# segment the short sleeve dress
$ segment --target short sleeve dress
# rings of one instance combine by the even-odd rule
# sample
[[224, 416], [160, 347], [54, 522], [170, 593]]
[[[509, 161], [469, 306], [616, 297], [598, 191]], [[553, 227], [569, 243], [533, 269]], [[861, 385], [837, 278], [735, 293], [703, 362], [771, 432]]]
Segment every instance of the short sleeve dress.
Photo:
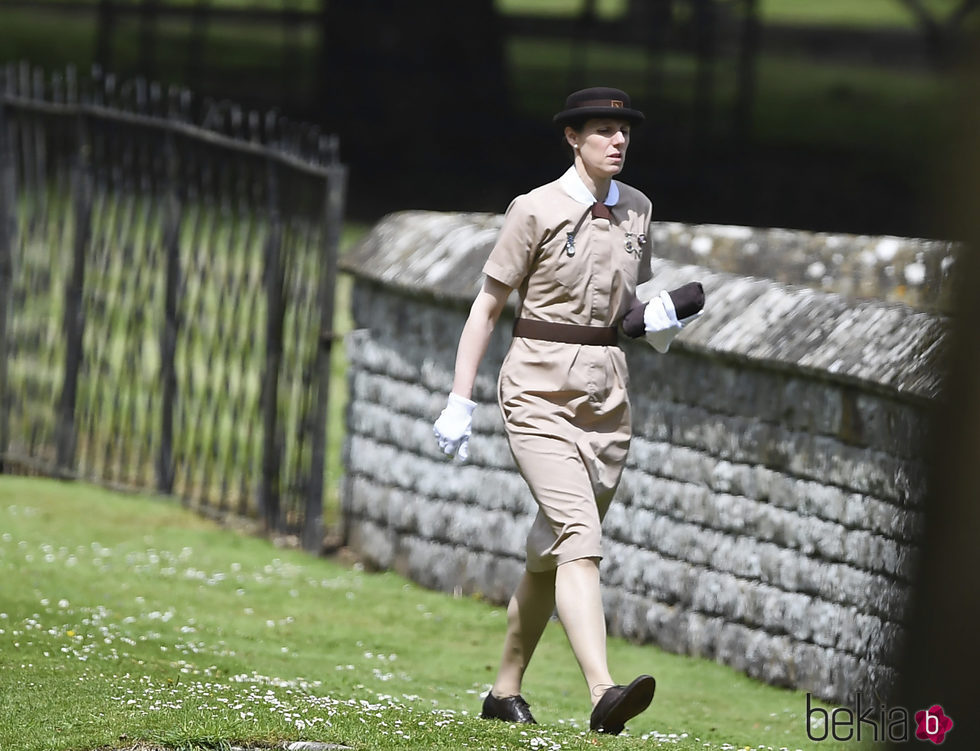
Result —
[[[617, 346], [583, 345], [514, 337], [501, 368], [498, 383], [498, 397], [512, 454], [539, 507], [527, 540], [527, 570], [544, 572], [568, 561], [588, 557], [601, 558], [601, 522], [618, 485], [631, 438], [628, 376], [624, 352]], [[557, 180], [517, 197], [508, 208], [500, 234], [482, 272], [519, 291], [519, 317], [538, 321], [599, 327], [617, 326], [633, 301], [637, 282], [645, 279], [650, 267], [647, 234], [652, 204], [641, 192], [614, 180], [606, 200], [612, 219], [592, 218], [593, 198], [573, 168]]]

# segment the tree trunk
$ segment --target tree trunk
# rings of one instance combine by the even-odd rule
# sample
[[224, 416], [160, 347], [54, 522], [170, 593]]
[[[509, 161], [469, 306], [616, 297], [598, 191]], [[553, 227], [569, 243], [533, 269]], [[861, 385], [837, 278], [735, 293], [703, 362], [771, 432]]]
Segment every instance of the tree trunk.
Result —
[[[958, 286], [958, 308], [951, 320], [952, 345], [943, 396], [938, 405], [934, 429], [923, 441], [922, 454], [929, 459], [929, 490], [925, 512], [925, 531], [917, 567], [900, 690], [894, 702], [913, 714], [939, 704], [955, 724], [944, 742], [943, 749], [974, 749], [980, 732], [976, 706], [979, 697], [977, 678], [980, 667], [980, 644], [977, 637], [980, 609], [976, 578], [980, 568], [980, 336], [980, 255], [980, 218], [975, 209], [975, 197], [980, 189], [980, 139], [974, 126], [980, 116], [980, 56], [976, 57], [972, 76], [959, 95], [964, 138], [949, 155], [955, 162], [956, 176], [947, 181], [942, 203], [953, 215], [947, 227], [948, 236], [965, 238], [969, 245], [956, 261], [954, 279]], [[912, 736], [904, 747], [921, 748], [924, 744]]]

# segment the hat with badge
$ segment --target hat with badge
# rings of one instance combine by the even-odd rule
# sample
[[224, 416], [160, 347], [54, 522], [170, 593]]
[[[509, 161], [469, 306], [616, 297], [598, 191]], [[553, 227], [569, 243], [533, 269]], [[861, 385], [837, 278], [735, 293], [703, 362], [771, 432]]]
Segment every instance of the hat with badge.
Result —
[[564, 110], [556, 114], [552, 120], [557, 124], [563, 126], [573, 122], [591, 118], [608, 117], [627, 120], [633, 124], [642, 123], [646, 118], [640, 110], [632, 109], [629, 96], [623, 90], [607, 87], [591, 87], [574, 92], [567, 97]]

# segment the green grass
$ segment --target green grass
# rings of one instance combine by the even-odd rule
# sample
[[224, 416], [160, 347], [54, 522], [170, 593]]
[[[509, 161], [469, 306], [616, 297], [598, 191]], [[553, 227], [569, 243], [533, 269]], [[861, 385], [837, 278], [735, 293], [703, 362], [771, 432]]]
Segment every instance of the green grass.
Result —
[[[759, 18], [765, 23], [862, 27], [914, 27], [915, 18], [899, 0], [808, 0], [759, 0]], [[585, 5], [584, 0], [496, 0], [496, 6], [502, 13], [565, 17], [580, 14]], [[613, 19], [621, 17], [628, 7], [627, 0], [597, 0], [596, 10], [598, 17]], [[938, 18], [944, 18], [960, 4], [960, 0], [926, 0], [925, 7]]]
[[[822, 0], [818, 3], [807, 0], [759, 0], [758, 7], [759, 16], [763, 23], [862, 28], [884, 27], [901, 28], [914, 28], [917, 24], [916, 18], [900, 0]], [[582, 13], [586, 0], [495, 0], [495, 8], [505, 15], [532, 15], [548, 17], [572, 17]], [[210, 0], [214, 9], [254, 7], [277, 10], [283, 7], [283, 0]], [[596, 12], [599, 18], [614, 20], [622, 17], [628, 7], [628, 0], [596, 0]], [[938, 21], [944, 20], [961, 4], [962, 0], [925, 0], [924, 5], [928, 13]], [[314, 12], [320, 10], [320, 0], [296, 0], [289, 5], [296, 9]], [[166, 0], [165, 5], [179, 7], [192, 7], [197, 0]], [[80, 0], [79, 5], [97, 6], [96, 0]], [[137, 5], [141, 0], [129, 0], [130, 4]], [[37, 0], [37, 6], [43, 6], [45, 0]]]
[[[189, 46], [193, 30], [189, 19], [163, 19], [155, 27], [152, 79], [164, 83], [179, 82], [198, 93], [206, 85], [211, 95], [236, 101], [245, 101], [258, 90], [282, 86], [282, 70], [288, 66], [287, 92], [278, 91], [280, 97], [293, 93], [299, 95], [312, 89], [316, 79], [317, 28], [312, 26], [298, 28], [295, 36], [287, 36], [280, 27], [228, 20], [210, 26], [204, 39], [201, 63], [204, 80], [187, 81], [190, 59]], [[98, 27], [96, 13], [69, 15], [51, 9], [37, 8], [29, 10], [5, 8], [0, 4], [0, 63], [25, 60], [53, 71], [75, 64], [85, 73], [94, 59]], [[119, 20], [112, 36], [110, 70], [125, 80], [138, 74], [142, 53], [139, 21], [133, 17]], [[51, 38], [60, 40], [57, 46], [50, 45]]]
[[[760, 55], [757, 62], [756, 88], [750, 131], [752, 142], [771, 149], [854, 154], [853, 159], [869, 161], [894, 172], [908, 174], [927, 168], [934, 163], [937, 150], [954, 130], [956, 81], [932, 70], [904, 71], [839, 63], [814, 64], [806, 60]], [[561, 86], [574, 55], [584, 55], [591, 82], [608, 81], [631, 92], [635, 101], [646, 102], [649, 109], [658, 108], [654, 119], [693, 121], [696, 62], [689, 56], [669, 53], [663, 60], [663, 89], [653, 90], [647, 72], [648, 58], [642, 48], [594, 43], [578, 50], [571, 42], [534, 39], [511, 39], [507, 46], [517, 107], [529, 119], [544, 122], [553, 108], [550, 93]], [[719, 63], [714, 78], [715, 96], [712, 106], [713, 117], [706, 125], [714, 143], [722, 144], [732, 131], [736, 80], [733, 68]]]
[[[347, 372], [348, 362], [343, 340], [337, 339], [332, 347], [330, 368], [331, 374], [328, 400], [327, 441], [327, 458], [324, 505], [324, 524], [329, 530], [338, 524], [340, 511], [339, 484], [343, 471], [342, 448], [346, 430], [346, 413], [348, 398]], [[339, 336], [349, 333], [353, 327], [351, 304], [352, 276], [341, 273], [337, 279], [334, 330]], [[349, 227], [344, 238], [349, 238], [366, 231], [365, 226]]]
[[[759, 0], [759, 15], [765, 22], [821, 25], [870, 26], [914, 26], [914, 17], [899, 0], [821, 0], [817, 3], [810, 0]], [[500, 12], [513, 15], [573, 16], [581, 12], [585, 5], [585, 0], [496, 0], [495, 5]], [[211, 6], [216, 9], [251, 7], [278, 9], [284, 5], [283, 0], [211, 0]], [[599, 17], [613, 19], [621, 17], [628, 7], [628, 0], [596, 0], [596, 11]], [[936, 16], [943, 18], [960, 4], [961, 0], [925, 0], [925, 7]], [[294, 0], [289, 6], [300, 10], [315, 11], [320, 8], [320, 0]], [[165, 5], [176, 6], [192, 6], [197, 0], [166, 0]], [[79, 0], [79, 5], [96, 5], [96, 0]], [[136, 5], [141, 0], [128, 0], [129, 4]], [[39, 6], [47, 0], [37, 0]]]
[[[560, 17], [574, 16], [582, 12], [585, 6], [584, 0], [495, 0], [495, 6], [500, 13], [514, 15], [530, 15]], [[628, 5], [627, 0], [597, 0], [596, 5], [596, 12], [599, 18], [606, 19], [618, 19], [626, 10]]]
[[[900, 27], [911, 28], [916, 26], [915, 18], [905, 5], [898, 0], [822, 0], [815, 2], [808, 0], [760, 0], [759, 5], [760, 18], [767, 23], [777, 23], [861, 27]], [[961, 4], [961, 0], [926, 0], [923, 4], [934, 17], [941, 20]]]
[[[596, 736], [588, 732], [585, 687], [558, 623], [550, 623], [526, 679], [525, 692], [541, 725], [528, 730], [476, 719], [481, 695], [492, 681], [505, 619], [502, 609], [473, 598], [457, 598], [421, 589], [391, 573], [371, 574], [216, 526], [166, 500], [118, 494], [88, 485], [0, 476], [0, 750], [5, 751], [73, 751], [130, 746], [141, 741], [183, 749], [299, 739], [346, 743], [356, 749], [675, 749], [812, 748], [804, 731], [805, 694], [765, 686], [719, 665], [612, 639], [608, 650], [613, 674], [625, 680], [642, 669], [658, 676], [658, 695], [651, 709], [630, 724], [631, 736]], [[840, 749], [839, 745], [819, 743], [819, 749]]]
[[[953, 118], [951, 103], [952, 77], [935, 70], [905, 70], [762, 55], [757, 60], [756, 98], [751, 133], [755, 142], [773, 148], [832, 150], [895, 165], [894, 171], [906, 173], [934, 157], [933, 143], [945, 141]], [[663, 61], [662, 89], [651, 90], [650, 59], [643, 47], [594, 43], [583, 46], [570, 40], [514, 38], [506, 40], [508, 77], [519, 113], [538, 122], [551, 116], [554, 92], [566, 89], [569, 67], [583, 55], [588, 83], [611, 82], [629, 90], [636, 101], [654, 103], [672, 120], [691, 121], [697, 64], [691, 55], [668, 54]], [[238, 88], [243, 80], [253, 90], [281, 87], [286, 48], [280, 32], [225, 24], [210, 30], [205, 53], [208, 83], [232, 99], [252, 93]], [[9, 48], [8, 58], [25, 57], [57, 66], [75, 60], [90, 59], [94, 26], [89, 20], [77, 19], [67, 31], [62, 16], [0, 10], [1, 37]], [[759, 10], [765, 22], [789, 22], [813, 25], [910, 26], [914, 20], [899, 0], [828, 0], [814, 3], [801, 0], [763, 0]], [[716, 91], [709, 131], [721, 139], [732, 129], [731, 104], [735, 89], [735, 68], [730, 59], [718, 61], [714, 83]], [[309, 98], [314, 89], [316, 35], [308, 32], [292, 48], [300, 61], [289, 77], [289, 100], [299, 102]], [[163, 79], [179, 78], [184, 74], [187, 29], [177, 24], [161, 26], [158, 65]], [[578, 12], [583, 0], [498, 0], [498, 7], [505, 13], [529, 12], [560, 15]], [[136, 69], [138, 55], [136, 26], [118, 33], [114, 67], [121, 72]], [[600, 0], [597, 6], [601, 16], [615, 16], [623, 12], [626, 0]], [[940, 17], [949, 12], [959, 0], [930, 0], [926, 5]], [[48, 41], [55, 34], [61, 41], [54, 51]]]

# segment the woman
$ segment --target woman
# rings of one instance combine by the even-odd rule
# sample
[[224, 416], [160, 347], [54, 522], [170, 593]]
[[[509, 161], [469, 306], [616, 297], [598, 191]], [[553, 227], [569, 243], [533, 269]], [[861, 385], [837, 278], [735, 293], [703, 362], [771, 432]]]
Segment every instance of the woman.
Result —
[[612, 179], [623, 169], [632, 126], [645, 120], [642, 112], [632, 109], [628, 95], [617, 89], [598, 87], [575, 92], [567, 98], [565, 109], [554, 117], [574, 155], [574, 164], [558, 179], [517, 198], [510, 205], [496, 243], [484, 267], [485, 281], [473, 304], [459, 341], [452, 392], [433, 430], [444, 452], [466, 460], [474, 402], [470, 399], [478, 367], [511, 289], [518, 288], [520, 300], [512, 344], [499, 372], [498, 395], [512, 454], [539, 507], [528, 536], [526, 570], [509, 604], [504, 649], [497, 677], [483, 704], [482, 717], [535, 723], [521, 692], [522, 678], [540, 637], [555, 607], [588, 686], [593, 706], [590, 722], [591, 729], [618, 735], [627, 720], [645, 710], [654, 696], [655, 680], [643, 674], [627, 685], [616, 684], [607, 669], [605, 621], [599, 583], [601, 521], [619, 482], [631, 437], [626, 360], [616, 343], [619, 323], [633, 336], [645, 334], [663, 352], [686, 321], [676, 316], [692, 313], [690, 289], [685, 300], [665, 293], [646, 306], [635, 299], [635, 286], [649, 275], [649, 248], [646, 238], [652, 204], [641, 192]]

